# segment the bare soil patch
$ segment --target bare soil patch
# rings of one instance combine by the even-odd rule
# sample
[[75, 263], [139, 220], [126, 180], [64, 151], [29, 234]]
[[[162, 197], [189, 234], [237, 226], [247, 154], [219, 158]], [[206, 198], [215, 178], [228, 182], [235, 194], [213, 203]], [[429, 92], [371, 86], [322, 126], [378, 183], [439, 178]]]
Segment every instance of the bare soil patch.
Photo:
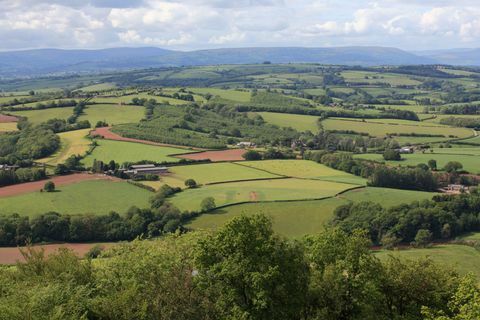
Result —
[[251, 193], [250, 191], [249, 197], [251, 202], [257, 202], [258, 200], [258, 194], [256, 192], [252, 191]]
[[[66, 248], [74, 251], [74, 252], [78, 257], [82, 257], [94, 246], [98, 243], [66, 243], [62, 244], [35, 245], [33, 248], [38, 249], [43, 249], [46, 256], [56, 252], [59, 248]], [[2, 247], [0, 250], [0, 264], [14, 264], [17, 262], [24, 262], [25, 260], [20, 251], [19, 247]], [[105, 248], [108, 248], [114, 245], [114, 243], [101, 243], [99, 244]]]
[[84, 173], [78, 173], [69, 175], [61, 176], [56, 176], [49, 179], [19, 184], [4, 187], [0, 187], [0, 197], [5, 197], [12, 196], [38, 191], [43, 188], [44, 184], [48, 181], [54, 182], [56, 186], [60, 186], [67, 185], [83, 181], [92, 180], [105, 180], [120, 181], [120, 179], [114, 177], [103, 175], [92, 174]]
[[241, 149], [229, 149], [231, 150], [212, 151], [208, 151], [196, 153], [186, 154], [175, 156], [181, 158], [193, 160], [205, 160], [209, 159], [213, 162], [230, 161], [240, 161], [244, 160], [243, 155], [247, 150]]
[[172, 147], [184, 149], [197, 150], [201, 151], [206, 149], [176, 145], [160, 143], [151, 141], [131, 138], [123, 137], [117, 134], [110, 131], [111, 127], [101, 127], [103, 128], [98, 128], [90, 132], [90, 136], [100, 136], [108, 140], [121, 141], [139, 143], [157, 146]]
[[0, 123], [4, 123], [17, 122], [18, 120], [18, 118], [13, 116], [11, 116], [0, 114]]

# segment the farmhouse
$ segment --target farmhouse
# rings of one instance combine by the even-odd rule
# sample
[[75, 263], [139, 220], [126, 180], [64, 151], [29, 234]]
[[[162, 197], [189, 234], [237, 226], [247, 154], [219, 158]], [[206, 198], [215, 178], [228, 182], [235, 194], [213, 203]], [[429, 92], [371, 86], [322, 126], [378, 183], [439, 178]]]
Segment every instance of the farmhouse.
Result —
[[237, 146], [242, 148], [246, 148], [255, 147], [256, 145], [255, 143], [251, 142], [239, 142], [238, 144], [237, 142]]
[[397, 150], [402, 154], [410, 154], [414, 152], [414, 148], [412, 147], [403, 147]]
[[130, 166], [128, 170], [124, 171], [126, 175], [135, 176], [149, 174], [161, 174], [169, 172], [167, 167], [160, 167], [153, 164], [147, 164], [145, 165], [134, 165]]
[[0, 165], [0, 170], [6, 171], [15, 170], [20, 167], [13, 165], [15, 166], [12, 166], [4, 164], [5, 165]]

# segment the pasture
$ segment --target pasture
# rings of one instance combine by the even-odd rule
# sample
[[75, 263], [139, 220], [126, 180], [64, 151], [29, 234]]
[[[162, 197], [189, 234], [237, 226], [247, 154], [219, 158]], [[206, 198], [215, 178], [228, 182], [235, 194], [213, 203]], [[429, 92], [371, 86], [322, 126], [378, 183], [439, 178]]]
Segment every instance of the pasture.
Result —
[[344, 71], [340, 73], [345, 80], [345, 81], [351, 83], [364, 83], [373, 84], [386, 83], [394, 87], [397, 86], [413, 85], [413, 86], [421, 84], [421, 82], [410, 78], [408, 75], [393, 74], [372, 72], [366, 71]]
[[89, 133], [90, 129], [83, 129], [81, 130], [71, 131], [58, 134], [61, 140], [61, 144], [60, 149], [49, 157], [42, 159], [36, 161], [42, 163], [52, 165], [56, 165], [62, 163], [72, 155], [84, 155], [90, 148], [91, 141], [86, 137]]
[[73, 114], [73, 107], [64, 107], [60, 108], [52, 108], [40, 110], [16, 111], [9, 112], [11, 115], [19, 117], [27, 117], [28, 121], [34, 124], [39, 124], [48, 120], [56, 118], [57, 119], [61, 119], [65, 120]]
[[210, 213], [204, 214], [193, 220], [188, 226], [196, 230], [207, 229], [215, 229], [220, 227], [235, 217], [243, 215], [263, 214], [272, 218], [274, 231], [282, 235], [293, 238], [298, 238], [308, 234], [315, 234], [322, 231], [324, 227], [332, 217], [336, 207], [347, 203], [347, 201], [334, 198], [330, 199], [306, 201], [267, 203], [252, 203], [244, 204], [218, 209]]
[[430, 200], [437, 193], [433, 193], [418, 191], [385, 188], [367, 187], [366, 188], [351, 190], [339, 195], [338, 198], [354, 202], [371, 201], [381, 204], [385, 208], [411, 202], [425, 200]]
[[168, 147], [149, 145], [139, 143], [118, 141], [101, 139], [97, 140], [96, 139], [98, 146], [82, 161], [87, 167], [92, 166], [94, 159], [109, 162], [110, 160], [114, 160], [119, 163], [128, 162], [137, 162], [143, 160], [147, 160], [159, 162], [176, 162], [180, 159], [172, 157], [168, 155], [190, 152], [189, 150]]
[[306, 179], [312, 179], [337, 182], [361, 185], [365, 185], [365, 179], [350, 174], [342, 171], [336, 170], [321, 164], [319, 164], [313, 161], [303, 160], [267, 160], [263, 161], [252, 161], [239, 163], [242, 165], [254, 168], [275, 174], [290, 177]]
[[[381, 137], [387, 136], [389, 134], [410, 134], [414, 133], [419, 135], [423, 134], [430, 135], [441, 135], [445, 137], [419, 137], [434, 141], [443, 140], [448, 137], [457, 138], [466, 138], [473, 135], [473, 131], [470, 129], [445, 126], [437, 124], [430, 124], [423, 122], [393, 119], [378, 119], [358, 120], [338, 118], [330, 118], [321, 122], [325, 130], [352, 130], [357, 132], [366, 133], [372, 136]], [[417, 137], [405, 137], [412, 140], [417, 139]]]
[[478, 267], [480, 264], [480, 252], [471, 246], [447, 244], [449, 245], [436, 245], [430, 248], [418, 249], [411, 249], [390, 251], [384, 250], [376, 252], [376, 256], [381, 259], [382, 259], [389, 255], [402, 259], [417, 260], [415, 259], [429, 258], [443, 266], [453, 268], [463, 275], [472, 272], [478, 277], [480, 278], [480, 270]]
[[214, 96], [218, 96], [224, 99], [240, 102], [250, 102], [251, 98], [251, 94], [249, 91], [231, 90], [227, 90], [215, 88], [187, 88], [187, 90], [195, 93], [202, 94], [206, 94], [208, 93]]
[[143, 208], [148, 207], [148, 200], [152, 193], [141, 188], [132, 185], [126, 182], [108, 181], [95, 180], [93, 181], [84, 181], [64, 186], [57, 187], [58, 191], [49, 193], [37, 191], [20, 195], [0, 198], [0, 205], [3, 214], [17, 213], [21, 215], [26, 215], [33, 216], [48, 212], [58, 212], [64, 214], [107, 214], [112, 211], [123, 213], [131, 206], [137, 206]]
[[114, 96], [101, 96], [93, 98], [92, 101], [96, 103], [110, 104], [125, 105], [130, 104], [134, 98], [147, 99], [153, 99], [160, 103], [166, 103], [174, 105], [182, 105], [190, 103], [187, 101], [167, 97], [152, 95], [147, 94], [149, 93], [137, 93], [139, 94], [134, 94]]
[[161, 181], [148, 183], [147, 184], [156, 188], [164, 184], [167, 184], [171, 186], [185, 188], [184, 180], [193, 179], [199, 184], [209, 184], [222, 182], [248, 180], [276, 178], [280, 176], [273, 174], [232, 163], [212, 163], [210, 164], [204, 164], [180, 166], [174, 166], [169, 168], [170, 174], [161, 176]]
[[298, 131], [304, 132], [305, 131], [311, 131], [313, 134], [319, 131], [318, 121], [320, 118], [315, 116], [301, 115], [288, 114], [267, 112], [252, 113], [257, 114], [261, 116], [266, 122], [281, 127], [290, 127]]
[[[463, 169], [474, 174], [480, 173], [480, 159], [477, 155], [455, 154], [448, 154], [432, 153], [426, 152], [425, 154], [421, 153], [407, 154], [402, 155], [402, 161], [384, 161], [382, 154], [366, 154], [354, 155], [355, 158], [371, 160], [380, 162], [384, 162], [392, 166], [415, 166], [421, 163], [426, 164], [432, 159], [436, 160], [438, 169], [441, 169], [447, 163], [453, 161], [458, 161], [463, 165]], [[461, 152], [461, 148], [457, 149]]]
[[275, 179], [273, 180], [266, 180], [225, 183], [205, 186], [197, 189], [189, 189], [177, 194], [170, 199], [171, 203], [176, 206], [181, 210], [199, 210], [202, 200], [208, 197], [213, 197], [217, 207], [227, 205], [246, 202], [278, 201], [281, 200], [309, 200], [325, 198], [334, 196], [339, 193], [354, 187], [354, 185], [334, 182], [314, 180], [290, 179]]
[[84, 120], [88, 120], [93, 126], [99, 121], [106, 121], [110, 125], [120, 124], [127, 123], [137, 123], [143, 118], [144, 114], [144, 108], [139, 106], [122, 106], [103, 104], [96, 105], [87, 105], [83, 114], [79, 117], [78, 121]]

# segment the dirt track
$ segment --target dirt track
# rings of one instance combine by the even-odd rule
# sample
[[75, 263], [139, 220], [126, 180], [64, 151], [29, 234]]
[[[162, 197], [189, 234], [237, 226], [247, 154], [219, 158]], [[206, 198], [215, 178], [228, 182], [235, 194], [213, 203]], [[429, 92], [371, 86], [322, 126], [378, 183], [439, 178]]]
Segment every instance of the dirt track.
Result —
[[[52, 254], [60, 248], [67, 248], [73, 250], [78, 257], [83, 257], [90, 249], [92, 247], [96, 245], [95, 243], [78, 243], [73, 244], [69, 243], [63, 244], [56, 244], [42, 245], [34, 246], [34, 248], [43, 248], [46, 255]], [[18, 261], [23, 262], [24, 259], [18, 247], [5, 247], [0, 249], [0, 264], [14, 264]], [[106, 248], [111, 247], [114, 243], [101, 243], [101, 245]]]
[[67, 185], [83, 181], [92, 180], [106, 180], [119, 181], [119, 179], [114, 177], [102, 175], [89, 174], [85, 173], [79, 173], [75, 174], [61, 176], [57, 176], [50, 179], [31, 182], [13, 185], [4, 187], [0, 187], [0, 198], [38, 191], [43, 188], [44, 184], [48, 181], [53, 181], [56, 186], [60, 186]]
[[193, 160], [204, 160], [209, 159], [214, 162], [225, 161], [240, 161], [244, 160], [243, 155], [246, 151], [243, 149], [230, 149], [232, 150], [210, 151], [202, 152], [198, 153], [186, 154], [176, 156], [175, 157], [188, 159]]
[[6, 123], [17, 122], [18, 120], [18, 118], [13, 116], [11, 116], [0, 114], [0, 123]]
[[123, 137], [117, 134], [110, 131], [111, 127], [101, 127], [103, 128], [98, 128], [94, 130], [90, 133], [91, 137], [96, 135], [101, 136], [105, 139], [110, 140], [130, 142], [140, 143], [149, 145], [169, 147], [179, 148], [183, 149], [198, 150], [200, 151], [205, 149], [198, 148], [182, 146], [169, 144], [159, 143], [151, 141], [138, 139], [129, 138]]

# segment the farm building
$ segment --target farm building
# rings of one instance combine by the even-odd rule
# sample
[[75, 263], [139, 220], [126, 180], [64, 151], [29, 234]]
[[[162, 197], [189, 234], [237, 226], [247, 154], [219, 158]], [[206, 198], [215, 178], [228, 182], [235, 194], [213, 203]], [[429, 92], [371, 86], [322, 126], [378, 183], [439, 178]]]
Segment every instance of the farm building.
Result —
[[403, 147], [397, 150], [402, 154], [410, 154], [414, 152], [414, 148], [412, 147]]
[[237, 143], [237, 146], [241, 148], [249, 148], [254, 147], [257, 145], [253, 142], [241, 142]]
[[131, 176], [135, 176], [149, 174], [163, 174], [168, 172], [168, 168], [166, 167], [160, 167], [153, 164], [147, 164], [145, 165], [134, 165], [130, 166], [128, 170], [124, 171], [127, 175]]

